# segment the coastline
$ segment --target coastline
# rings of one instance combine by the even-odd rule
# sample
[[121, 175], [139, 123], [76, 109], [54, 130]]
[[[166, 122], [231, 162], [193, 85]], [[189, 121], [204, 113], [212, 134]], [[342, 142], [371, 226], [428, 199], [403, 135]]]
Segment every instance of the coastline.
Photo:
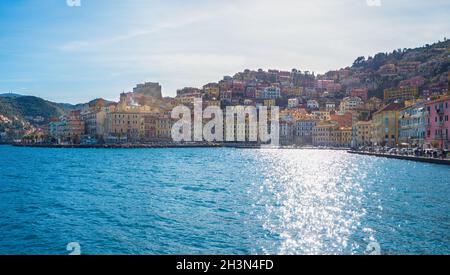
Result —
[[84, 145], [79, 144], [77, 145], [45, 144], [28, 144], [13, 143], [9, 144], [2, 144], [5, 145], [17, 147], [42, 148], [67, 149], [146, 149], [169, 148], [223, 148], [246, 149], [272, 149], [295, 150], [325, 150], [344, 151], [348, 151], [350, 148], [322, 147], [315, 147], [309, 146], [301, 147], [287, 146], [283, 146], [275, 147], [251, 144], [220, 143], [202, 144], [110, 144], [96, 145], [98, 144]]
[[41, 148], [66, 149], [137, 149], [172, 148], [213, 148], [224, 147], [218, 144], [115, 144], [93, 145], [63, 145], [41, 144], [11, 144], [11, 146], [18, 147]]
[[266, 149], [273, 150], [277, 149], [288, 150], [322, 150], [345, 151], [350, 154], [365, 155], [365, 156], [382, 157], [391, 159], [395, 159], [427, 163], [446, 165], [450, 165], [450, 159], [441, 159], [420, 157], [414, 156], [396, 155], [376, 153], [355, 151], [348, 148], [318, 147], [294, 147], [290, 146], [270, 147], [264, 147], [260, 145], [238, 144], [221, 144], [216, 144], [115, 144], [93, 145], [64, 145], [42, 144], [0, 144], [2, 145], [18, 147], [39, 148], [62, 149], [162, 149], [207, 148], [223, 148], [246, 149]]

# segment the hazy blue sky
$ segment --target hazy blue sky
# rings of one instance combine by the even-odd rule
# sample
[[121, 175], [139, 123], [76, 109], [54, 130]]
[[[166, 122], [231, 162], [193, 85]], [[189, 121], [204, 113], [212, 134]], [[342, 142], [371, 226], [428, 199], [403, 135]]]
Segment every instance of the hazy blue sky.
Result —
[[350, 65], [357, 56], [366, 56], [399, 48], [420, 46], [450, 37], [450, 0], [382, 0], [379, 7], [368, 5], [366, 0], [270, 0], [168, 0], [160, 1], [138, 0], [81, 0], [81, 7], [69, 7], [65, 0], [0, 0], [0, 93], [9, 91], [40, 96], [58, 102], [83, 102], [98, 97], [117, 100], [120, 91], [129, 91], [137, 83], [147, 81], [160, 81], [165, 95], [174, 95], [177, 88], [188, 86], [199, 86], [245, 69], [272, 68], [290, 70], [294, 68], [322, 73], [328, 70]]

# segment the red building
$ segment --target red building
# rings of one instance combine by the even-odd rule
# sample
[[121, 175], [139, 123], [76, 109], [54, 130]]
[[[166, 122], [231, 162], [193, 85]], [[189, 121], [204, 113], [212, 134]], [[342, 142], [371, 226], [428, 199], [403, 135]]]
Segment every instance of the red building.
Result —
[[344, 128], [352, 127], [353, 117], [352, 113], [348, 112], [344, 114], [333, 114], [330, 116], [330, 120], [338, 123], [339, 127], [346, 127]]
[[351, 92], [351, 97], [358, 97], [362, 99], [365, 103], [368, 99], [368, 89], [364, 88], [360, 88], [362, 89], [353, 89]]

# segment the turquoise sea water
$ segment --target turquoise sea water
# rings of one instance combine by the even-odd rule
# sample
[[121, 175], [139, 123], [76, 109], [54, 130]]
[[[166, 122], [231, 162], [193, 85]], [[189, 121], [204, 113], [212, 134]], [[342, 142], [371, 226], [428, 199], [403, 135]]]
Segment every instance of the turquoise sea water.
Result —
[[82, 254], [365, 254], [368, 243], [379, 242], [382, 254], [450, 254], [450, 170], [447, 166], [354, 155], [339, 151], [293, 150], [185, 149], [144, 149], [128, 150], [19, 148], [0, 145], [0, 254], [67, 254], [66, 245], [70, 242], [80, 242]]

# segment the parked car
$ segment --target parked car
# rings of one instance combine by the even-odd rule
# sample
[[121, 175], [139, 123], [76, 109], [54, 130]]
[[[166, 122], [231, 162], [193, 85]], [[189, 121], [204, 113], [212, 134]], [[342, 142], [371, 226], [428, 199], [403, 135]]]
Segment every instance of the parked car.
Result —
[[392, 148], [388, 150], [388, 153], [391, 154], [397, 154], [397, 149], [396, 148]]

